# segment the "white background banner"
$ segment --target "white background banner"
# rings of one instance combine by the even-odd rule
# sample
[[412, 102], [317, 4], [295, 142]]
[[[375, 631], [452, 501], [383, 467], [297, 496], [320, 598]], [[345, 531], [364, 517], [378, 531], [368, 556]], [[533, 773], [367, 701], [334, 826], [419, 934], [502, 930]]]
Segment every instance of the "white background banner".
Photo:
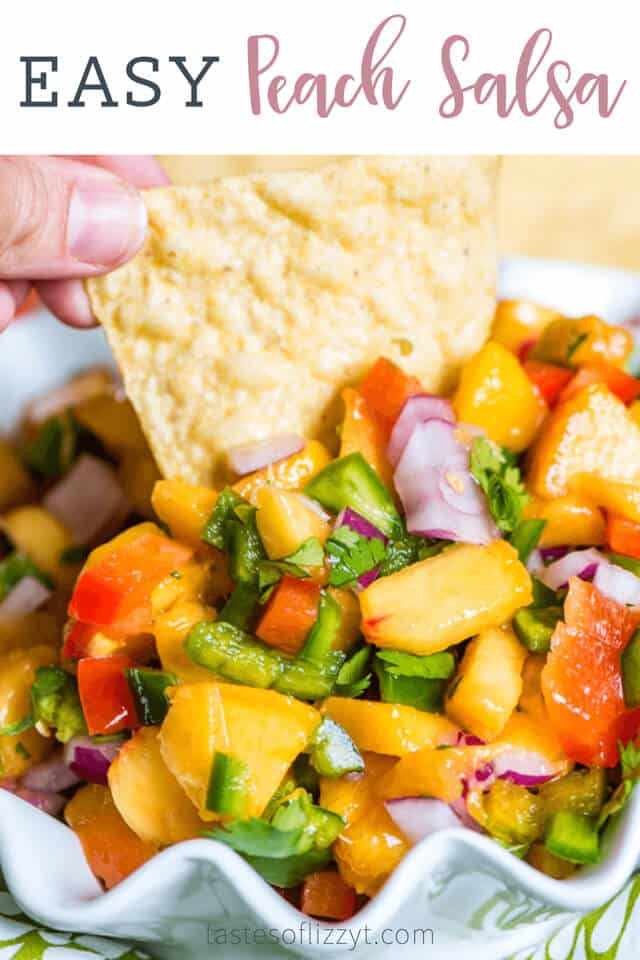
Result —
[[160, 0], [5, 0], [0, 38], [0, 152], [247, 153], [501, 152], [506, 153], [640, 153], [639, 5], [629, 0], [542, 0], [529, 4], [499, 0], [448, 0], [439, 4], [416, 0], [324, 0], [319, 4], [296, 0], [183, 0], [170, 4]]

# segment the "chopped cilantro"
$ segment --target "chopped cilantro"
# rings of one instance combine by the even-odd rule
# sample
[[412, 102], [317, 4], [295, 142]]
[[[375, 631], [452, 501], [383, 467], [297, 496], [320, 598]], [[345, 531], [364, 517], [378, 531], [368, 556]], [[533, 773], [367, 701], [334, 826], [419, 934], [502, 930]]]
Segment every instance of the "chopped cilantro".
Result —
[[377, 657], [385, 663], [395, 675], [405, 677], [413, 677], [427, 679], [449, 679], [454, 672], [456, 663], [454, 655], [446, 651], [423, 656], [392, 650], [378, 650]]
[[304, 569], [286, 561], [271, 561], [267, 560], [260, 563], [258, 569], [258, 586], [260, 597], [260, 603], [265, 603], [269, 597], [273, 588], [283, 576], [287, 575], [301, 579], [308, 578], [309, 574]]
[[47, 420], [40, 428], [38, 433], [22, 452], [22, 460], [28, 468], [47, 480], [58, 479], [68, 470], [76, 456], [78, 439], [78, 425], [74, 418], [68, 413], [63, 413]]
[[299, 790], [293, 795], [275, 803], [275, 810], [270, 821], [263, 818], [252, 818], [227, 822], [224, 826], [204, 835], [227, 845], [239, 853], [271, 884], [283, 887], [297, 886], [308, 873], [326, 866], [330, 859], [330, 847], [345, 825], [341, 817], [314, 804], [311, 795], [304, 790]]
[[0, 736], [16, 736], [34, 727], [34, 721], [32, 716], [28, 716], [20, 719], [1, 728], [0, 729]]
[[520, 522], [510, 538], [512, 546], [517, 550], [520, 559], [522, 563], [526, 563], [534, 549], [536, 548], [542, 533], [547, 523], [545, 519], [532, 518]]
[[384, 560], [386, 549], [384, 543], [378, 538], [367, 538], [346, 526], [342, 526], [337, 529], [328, 540], [326, 546], [330, 567], [329, 581], [332, 586], [340, 587], [354, 584], [362, 574], [369, 572], [379, 565]]
[[471, 451], [471, 472], [486, 496], [489, 508], [495, 522], [499, 529], [508, 534], [512, 533], [520, 526], [522, 510], [528, 499], [528, 495], [522, 482], [519, 467], [515, 465], [510, 453], [490, 443], [485, 438], [475, 438]]
[[380, 577], [388, 576], [414, 563], [435, 555], [448, 546], [450, 541], [444, 540], [434, 540], [421, 537], [410, 534], [405, 531], [401, 537], [390, 541], [387, 545], [385, 555], [381, 563], [378, 575]]
[[221, 550], [227, 550], [227, 539], [229, 522], [237, 512], [238, 507], [245, 504], [249, 506], [232, 488], [226, 487], [221, 492], [217, 499], [214, 509], [203, 529], [201, 536], [203, 541]]
[[286, 562], [303, 567], [309, 566], [314, 567], [321, 566], [324, 561], [324, 551], [321, 543], [317, 537], [311, 537], [302, 543], [298, 549], [284, 559]]
[[622, 780], [609, 799], [603, 806], [598, 819], [598, 829], [604, 826], [608, 819], [621, 811], [626, 804], [640, 776], [640, 749], [635, 746], [633, 741], [629, 741], [625, 747], [621, 742], [619, 745]]
[[22, 756], [27, 760], [31, 758], [31, 754], [25, 747], [21, 740], [16, 744], [15, 751], [16, 753]]
[[22, 553], [14, 552], [0, 562], [0, 601], [23, 579], [28, 576], [34, 578], [51, 590], [54, 585], [52, 579], [35, 565], [29, 557]]

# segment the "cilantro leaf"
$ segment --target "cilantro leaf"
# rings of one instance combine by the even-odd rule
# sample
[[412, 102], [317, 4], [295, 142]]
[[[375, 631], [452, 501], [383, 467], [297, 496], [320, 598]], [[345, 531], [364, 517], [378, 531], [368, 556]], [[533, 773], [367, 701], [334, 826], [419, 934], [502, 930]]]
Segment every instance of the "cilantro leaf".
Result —
[[381, 563], [378, 575], [379, 577], [388, 576], [414, 563], [435, 555], [443, 550], [451, 542], [446, 540], [434, 540], [421, 537], [405, 532], [402, 537], [391, 541], [387, 544], [385, 555]]
[[205, 542], [221, 550], [226, 550], [228, 543], [228, 532], [229, 524], [234, 516], [238, 516], [237, 509], [243, 505], [250, 506], [245, 500], [230, 487], [226, 487], [221, 492], [218, 497], [213, 511], [203, 529], [201, 539]]
[[640, 779], [640, 748], [635, 746], [634, 741], [629, 741], [625, 746], [619, 742], [620, 760], [623, 780], [628, 780], [635, 781]]
[[34, 720], [32, 716], [28, 716], [0, 728], [0, 736], [16, 736], [34, 727]]
[[373, 674], [369, 673], [357, 681], [345, 684], [336, 684], [332, 692], [332, 696], [355, 699], [362, 695], [370, 686]]
[[637, 782], [640, 778], [640, 748], [636, 747], [632, 740], [625, 745], [619, 742], [620, 761], [622, 777], [622, 781], [614, 791], [609, 799], [604, 805], [600, 813], [597, 826], [599, 830], [606, 823], [608, 819], [621, 811], [626, 804]]
[[405, 677], [414, 677], [426, 679], [449, 679], [454, 672], [456, 663], [454, 655], [446, 651], [424, 656], [416, 655], [399, 651], [389, 650], [379, 650], [376, 656], [386, 664], [394, 675]]
[[309, 566], [314, 567], [321, 566], [324, 561], [324, 550], [321, 543], [317, 537], [310, 537], [302, 543], [298, 549], [284, 559], [287, 562], [299, 566]]
[[329, 582], [332, 586], [341, 587], [355, 583], [361, 575], [374, 569], [383, 561], [386, 551], [384, 543], [378, 538], [367, 538], [346, 526], [342, 526], [337, 529], [327, 541], [326, 548], [330, 566]]
[[260, 562], [258, 569], [258, 587], [260, 595], [260, 603], [263, 604], [267, 601], [274, 587], [283, 576], [287, 575], [302, 579], [308, 578], [309, 574], [306, 570], [294, 564], [284, 561], [267, 561]]
[[357, 698], [370, 686], [372, 675], [367, 672], [373, 650], [369, 645], [365, 645], [354, 653], [342, 666], [337, 676], [336, 685], [333, 691], [333, 695], [350, 698]]
[[536, 548], [542, 533], [547, 523], [545, 519], [532, 518], [520, 522], [511, 537], [511, 544], [517, 550], [520, 559], [522, 563], [526, 563], [534, 549]]
[[319, 869], [329, 862], [331, 845], [344, 826], [342, 818], [313, 804], [310, 794], [304, 790], [278, 803], [274, 796], [275, 806], [271, 821], [257, 818], [229, 821], [220, 828], [204, 835], [228, 845], [245, 858], [268, 882], [278, 886], [289, 887], [298, 885], [310, 871]]
[[509, 455], [496, 446], [490, 443], [483, 437], [475, 439], [471, 449], [470, 462], [472, 474], [487, 497], [489, 509], [497, 526], [505, 533], [513, 533], [518, 527], [521, 521], [522, 510], [529, 498], [521, 479], [520, 471]]

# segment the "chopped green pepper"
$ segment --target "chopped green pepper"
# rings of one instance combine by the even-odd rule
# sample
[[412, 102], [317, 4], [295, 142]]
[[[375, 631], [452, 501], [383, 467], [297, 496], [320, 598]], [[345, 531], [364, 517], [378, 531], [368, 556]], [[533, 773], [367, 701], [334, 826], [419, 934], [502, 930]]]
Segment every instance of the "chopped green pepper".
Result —
[[418, 677], [397, 675], [391, 668], [376, 657], [374, 661], [374, 669], [379, 682], [380, 698], [382, 702], [406, 705], [430, 712], [437, 712], [442, 709], [447, 685], [447, 680], [427, 679]]
[[239, 582], [218, 614], [218, 620], [231, 624], [247, 632], [251, 630], [255, 618], [259, 597], [259, 588], [251, 583]]
[[597, 828], [596, 821], [592, 817], [573, 813], [566, 811], [560, 811], [552, 816], [547, 822], [545, 830], [545, 847], [556, 856], [573, 863], [580, 864], [596, 864], [600, 858], [599, 834]]
[[361, 755], [352, 739], [344, 728], [330, 718], [325, 716], [321, 722], [313, 737], [310, 748], [310, 762], [319, 775], [336, 778], [350, 772], [358, 772], [364, 770], [364, 762]]
[[226, 487], [222, 490], [217, 499], [214, 509], [203, 530], [201, 537], [203, 541], [223, 551], [227, 550], [227, 529], [229, 521], [235, 516], [235, 508], [247, 502], [230, 487]]
[[640, 629], [636, 629], [621, 657], [621, 667], [625, 706], [630, 709], [640, 706]]
[[88, 733], [79, 698], [75, 677], [58, 666], [37, 667], [31, 690], [32, 715], [35, 723], [41, 722], [54, 731], [59, 742], [66, 743], [74, 736]]
[[323, 590], [321, 594], [318, 615], [315, 622], [307, 636], [302, 653], [303, 657], [311, 659], [322, 659], [332, 651], [342, 621], [342, 611], [336, 600], [329, 594]]
[[207, 792], [206, 807], [212, 812], [237, 817], [245, 814], [249, 792], [249, 771], [246, 763], [237, 758], [217, 751], [214, 755]]
[[168, 711], [169, 705], [166, 694], [166, 689], [177, 684], [178, 680], [175, 674], [156, 670], [135, 667], [127, 669], [126, 674], [129, 686], [133, 696], [139, 721], [144, 725], [158, 725], [162, 723]]
[[345, 656], [341, 651], [334, 651], [322, 662], [301, 657], [294, 659], [285, 657], [233, 625], [219, 621], [196, 624], [189, 633], [185, 641], [185, 650], [194, 662], [209, 669], [228, 680], [262, 688], [272, 688], [282, 693], [309, 700], [319, 699], [330, 694]]
[[78, 436], [78, 428], [75, 420], [68, 412], [52, 417], [43, 423], [36, 436], [22, 452], [22, 459], [26, 466], [46, 480], [54, 480], [59, 478], [69, 469], [76, 455]]
[[394, 538], [402, 534], [402, 523], [392, 498], [371, 466], [359, 452], [355, 452], [330, 463], [310, 480], [305, 489], [305, 493], [316, 500], [329, 510], [338, 513], [346, 507], [350, 507], [368, 520], [389, 538]]
[[236, 509], [236, 517], [228, 520], [227, 527], [227, 557], [229, 577], [236, 583], [247, 583], [258, 586], [260, 564], [266, 560], [266, 554], [257, 529], [256, 520], [256, 508], [248, 507], [242, 511], [242, 516], [238, 516], [239, 508]]
[[551, 639], [556, 626], [563, 616], [563, 609], [559, 606], [551, 606], [544, 608], [521, 608], [515, 615], [513, 619], [513, 628], [521, 643], [530, 651], [536, 653], [549, 652], [551, 645]]
[[24, 578], [28, 576], [38, 580], [47, 588], [52, 589], [54, 584], [51, 578], [34, 564], [29, 557], [22, 553], [15, 551], [0, 562], [0, 601]]

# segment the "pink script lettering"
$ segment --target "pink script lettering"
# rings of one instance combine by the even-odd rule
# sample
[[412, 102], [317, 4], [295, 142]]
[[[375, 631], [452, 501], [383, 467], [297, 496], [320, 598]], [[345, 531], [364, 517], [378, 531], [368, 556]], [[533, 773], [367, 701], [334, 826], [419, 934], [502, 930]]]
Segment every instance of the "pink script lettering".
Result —
[[381, 106], [388, 110], [396, 110], [411, 84], [408, 80], [398, 90], [394, 69], [388, 62], [406, 27], [406, 16], [395, 14], [382, 21], [372, 33], [363, 52], [358, 79], [353, 74], [343, 74], [333, 81], [324, 73], [303, 73], [291, 79], [281, 73], [271, 75], [280, 55], [280, 41], [274, 34], [249, 36], [247, 48], [250, 102], [253, 115], [261, 115], [267, 107], [277, 114], [285, 114], [293, 105], [302, 105], [310, 101], [314, 102], [317, 115], [326, 119], [336, 107], [349, 107], [363, 98], [373, 106]]
[[[479, 106], [493, 102], [497, 115], [506, 119], [516, 109], [527, 117], [537, 115], [548, 103], [555, 104], [554, 126], [560, 130], [568, 128], [575, 119], [575, 105], [585, 106], [591, 100], [595, 101], [598, 115], [603, 118], [609, 118], [618, 104], [626, 85], [626, 79], [611, 93], [609, 76], [604, 73], [583, 73], [574, 81], [572, 68], [568, 61], [559, 59], [550, 60], [549, 54], [553, 39], [552, 30], [543, 27], [532, 34], [524, 46], [518, 61], [512, 83], [514, 94], [509, 98], [509, 76], [504, 73], [481, 73], [471, 83], [463, 84], [459, 77], [460, 65], [469, 60], [470, 42], [464, 35], [449, 36], [442, 47], [441, 62], [450, 92], [441, 102], [439, 112], [443, 118], [450, 119], [461, 116], [468, 99], [473, 99]], [[535, 81], [537, 93], [533, 91]]]

